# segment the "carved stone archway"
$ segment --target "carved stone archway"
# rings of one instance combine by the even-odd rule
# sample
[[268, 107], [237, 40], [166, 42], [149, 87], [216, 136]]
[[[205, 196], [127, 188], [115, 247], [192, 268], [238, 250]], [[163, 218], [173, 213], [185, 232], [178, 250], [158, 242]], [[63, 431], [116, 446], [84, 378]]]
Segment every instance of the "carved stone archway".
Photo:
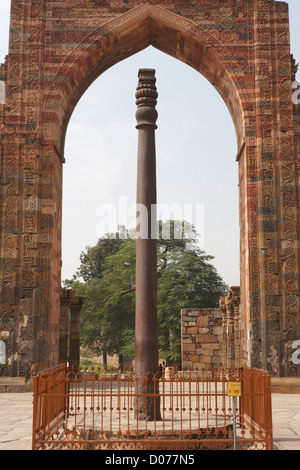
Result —
[[6, 84], [6, 105], [0, 105], [1, 170], [1, 310], [0, 339], [6, 343], [7, 364], [0, 365], [1, 375], [31, 375], [58, 362], [60, 301], [62, 168], [64, 161], [64, 140], [69, 119], [79, 99], [95, 79], [111, 66], [150, 45], [186, 63], [200, 72], [215, 86], [229, 108], [237, 133], [240, 192], [241, 262], [241, 358], [244, 364], [264, 368], [277, 375], [300, 375], [300, 369], [290, 361], [293, 340], [300, 338], [299, 289], [299, 251], [297, 235], [299, 228], [299, 134], [299, 108], [292, 103], [292, 81], [296, 72], [290, 54], [288, 6], [283, 2], [264, 0], [171, 0], [142, 2], [138, 0], [12, 0], [9, 54], [0, 69], [0, 78]]

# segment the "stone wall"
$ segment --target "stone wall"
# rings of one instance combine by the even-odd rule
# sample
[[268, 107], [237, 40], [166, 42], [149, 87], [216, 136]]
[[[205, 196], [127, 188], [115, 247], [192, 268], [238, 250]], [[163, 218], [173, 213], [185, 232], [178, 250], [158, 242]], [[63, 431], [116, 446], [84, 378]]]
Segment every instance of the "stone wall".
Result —
[[201, 368], [218, 367], [222, 366], [222, 346], [223, 340], [222, 317], [221, 309], [203, 309], [182, 309], [181, 314], [182, 328], [181, 332], [182, 362], [182, 369], [191, 369], [193, 370]]
[[242, 334], [240, 308], [240, 286], [232, 286], [228, 291], [226, 296], [220, 297], [219, 302], [220, 308], [214, 308], [182, 309], [181, 314], [182, 336], [181, 340], [182, 352], [182, 369], [208, 368], [212, 366], [222, 366], [226, 368], [238, 368], [244, 365], [241, 356], [241, 338]]

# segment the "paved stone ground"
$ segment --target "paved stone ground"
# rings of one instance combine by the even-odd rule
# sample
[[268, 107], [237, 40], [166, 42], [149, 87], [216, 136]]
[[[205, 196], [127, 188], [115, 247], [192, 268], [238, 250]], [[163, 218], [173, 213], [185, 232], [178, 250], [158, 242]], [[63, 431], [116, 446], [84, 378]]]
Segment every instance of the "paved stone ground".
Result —
[[32, 393], [0, 393], [0, 450], [31, 450], [32, 421], [33, 401]]
[[[32, 418], [32, 393], [0, 393], [0, 450], [31, 450]], [[287, 395], [283, 394], [272, 394], [273, 420], [274, 448], [278, 450], [300, 450], [300, 394]]]

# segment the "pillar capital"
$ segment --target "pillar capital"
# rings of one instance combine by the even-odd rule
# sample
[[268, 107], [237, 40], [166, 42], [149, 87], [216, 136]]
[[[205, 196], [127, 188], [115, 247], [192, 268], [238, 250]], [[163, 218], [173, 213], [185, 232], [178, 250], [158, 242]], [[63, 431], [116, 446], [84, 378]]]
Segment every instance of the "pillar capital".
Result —
[[85, 296], [81, 296], [75, 295], [72, 299], [70, 305], [71, 314], [73, 310], [81, 310], [82, 306], [86, 303], [87, 297]]
[[155, 83], [156, 83], [155, 70], [153, 69], [140, 69], [138, 76], [139, 80], [138, 85], [136, 91], [136, 103], [137, 107], [136, 116], [137, 124], [136, 128], [139, 129], [145, 126], [151, 126], [157, 129], [156, 123], [158, 116], [156, 108], [157, 100], [158, 96], [157, 89]]
[[61, 288], [60, 293], [60, 303], [61, 305], [65, 304], [70, 305], [76, 294], [76, 291], [73, 289]]

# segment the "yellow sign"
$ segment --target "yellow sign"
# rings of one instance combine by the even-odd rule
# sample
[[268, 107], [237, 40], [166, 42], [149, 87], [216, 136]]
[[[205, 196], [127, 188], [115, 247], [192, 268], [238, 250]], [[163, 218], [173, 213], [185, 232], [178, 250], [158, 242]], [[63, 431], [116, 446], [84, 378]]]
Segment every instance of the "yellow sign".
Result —
[[227, 394], [228, 396], [237, 397], [241, 396], [241, 382], [228, 382], [227, 387]]

